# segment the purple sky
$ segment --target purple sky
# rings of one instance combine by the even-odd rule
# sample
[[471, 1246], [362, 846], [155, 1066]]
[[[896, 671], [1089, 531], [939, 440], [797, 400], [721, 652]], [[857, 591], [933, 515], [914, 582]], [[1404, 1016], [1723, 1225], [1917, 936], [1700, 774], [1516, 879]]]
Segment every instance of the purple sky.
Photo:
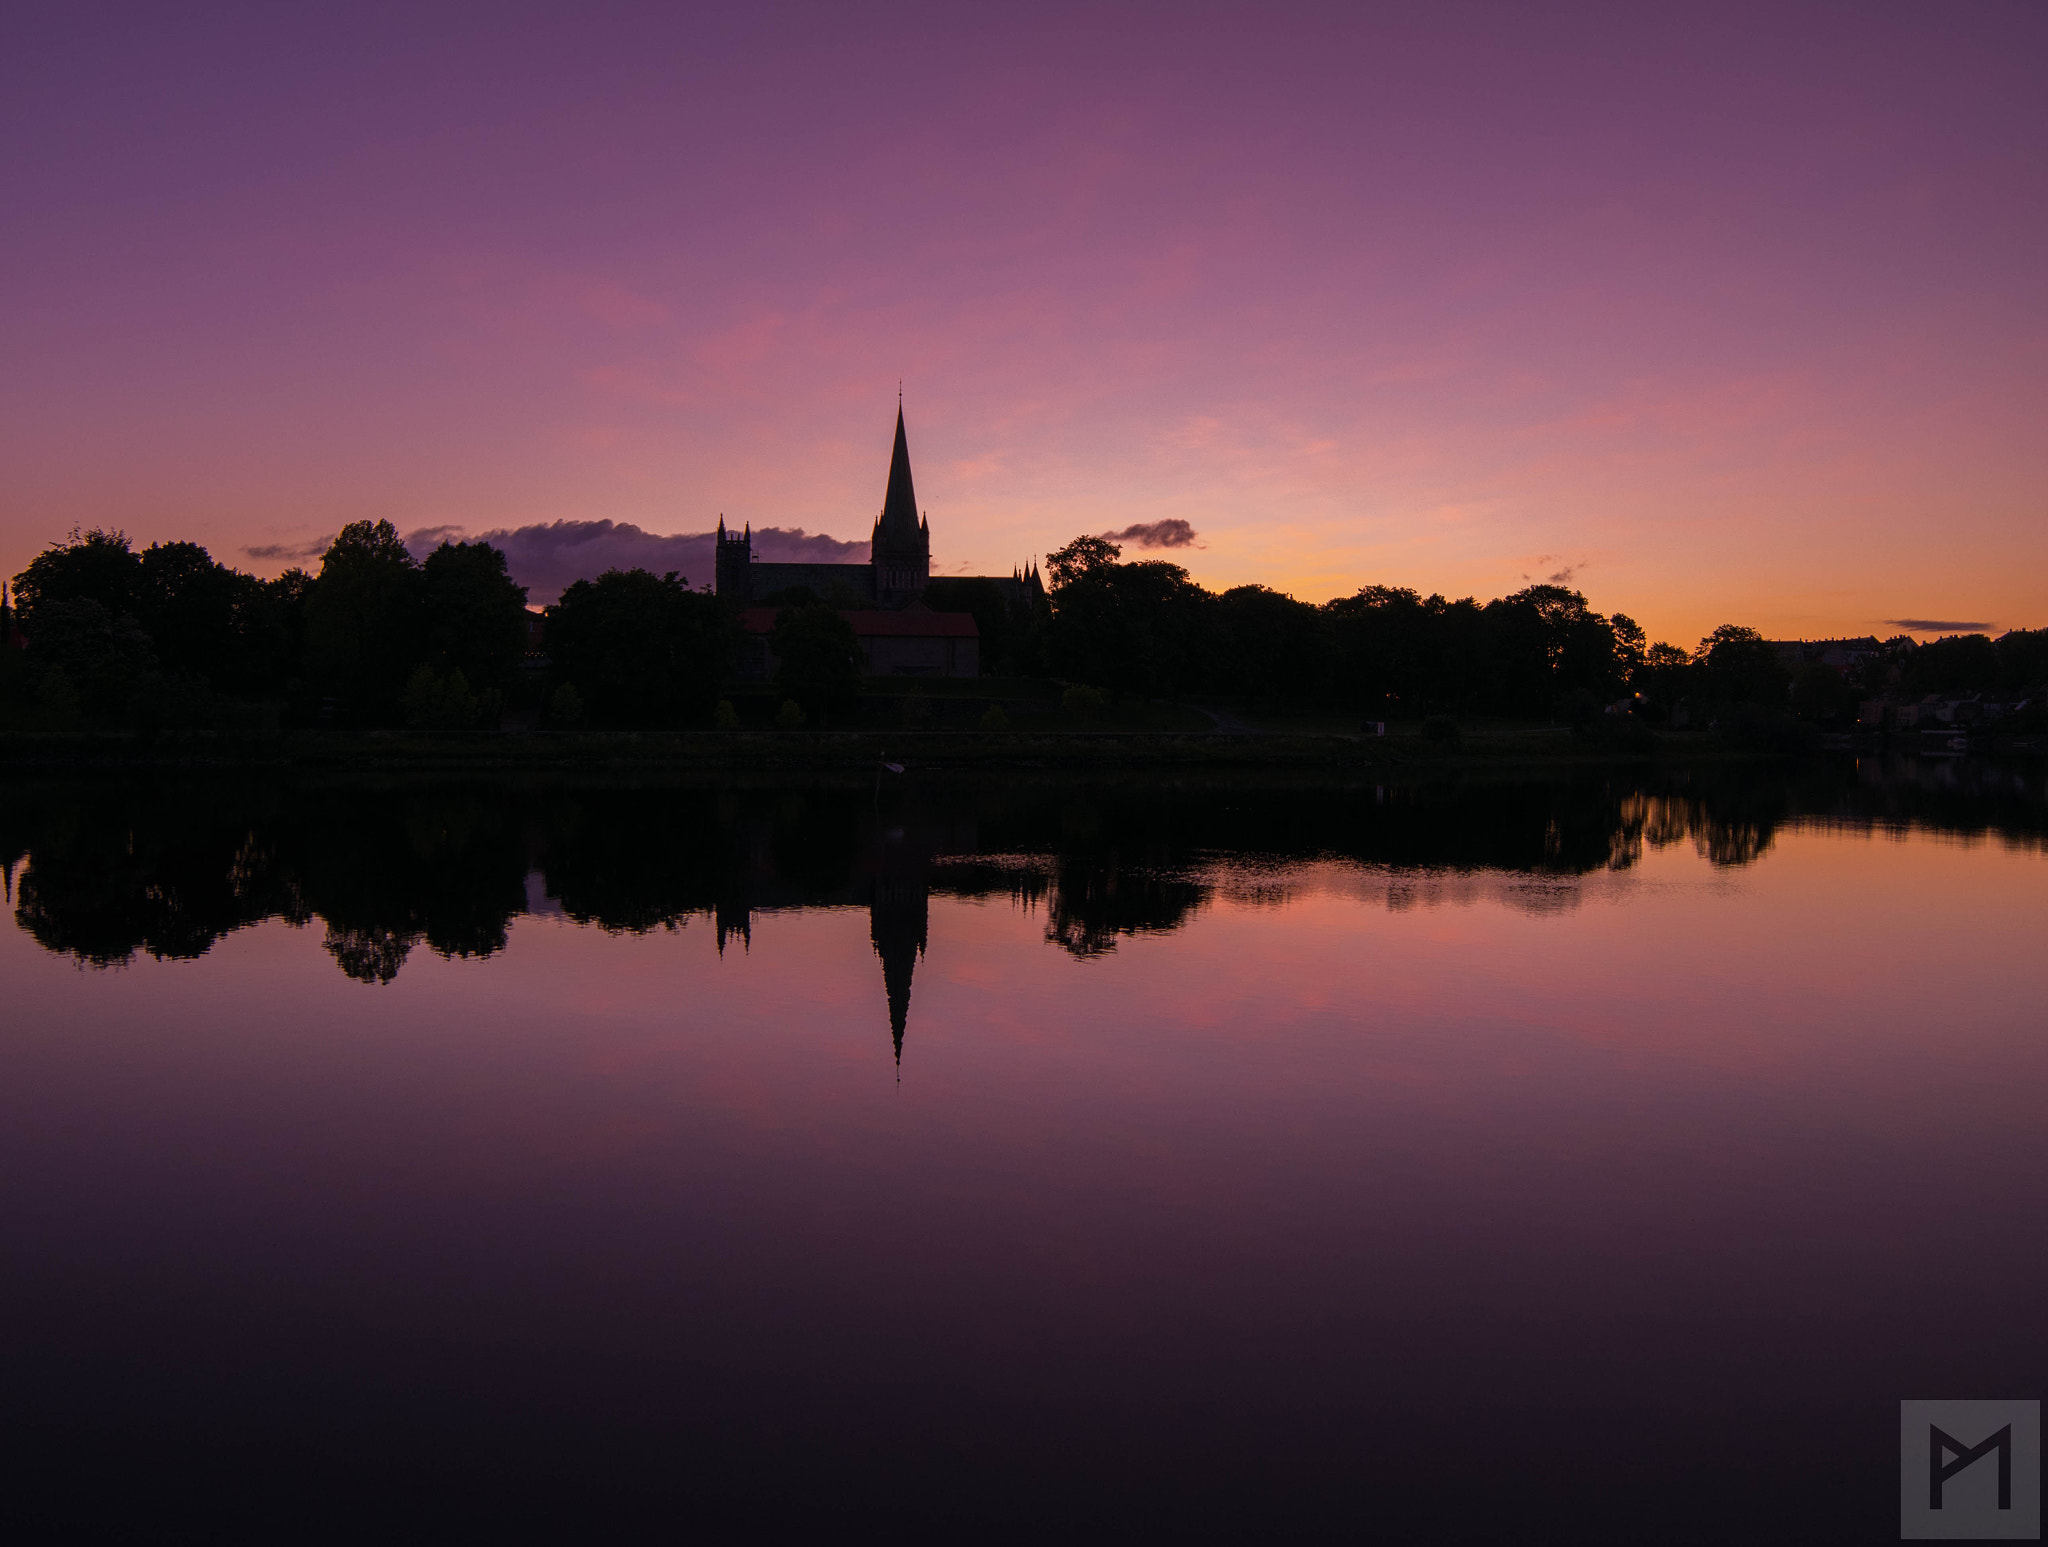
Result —
[[2048, 20], [2042, 6], [1474, 7], [557, 7], [51, 7], [12, 15], [1, 61], [0, 571], [77, 524], [116, 523], [142, 541], [186, 535], [263, 572], [357, 516], [482, 533], [569, 520], [695, 535], [726, 519], [862, 542], [880, 501], [899, 377], [939, 570], [1003, 571], [1080, 533], [1182, 519], [1200, 535], [1171, 554], [1211, 586], [1259, 579], [1317, 601], [1373, 581], [1487, 596], [1557, 574], [1682, 644], [1730, 619], [1782, 634], [1886, 631], [1887, 619], [2048, 625], [2048, 121], [2039, 84]]

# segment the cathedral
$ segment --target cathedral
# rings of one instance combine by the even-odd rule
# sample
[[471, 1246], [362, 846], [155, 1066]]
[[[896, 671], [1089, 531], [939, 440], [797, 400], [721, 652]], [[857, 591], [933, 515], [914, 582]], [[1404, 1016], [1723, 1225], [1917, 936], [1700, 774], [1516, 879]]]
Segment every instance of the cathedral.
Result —
[[[756, 561], [752, 556], [750, 523], [740, 534], [729, 533], [721, 516], [716, 535], [715, 588], [745, 609], [800, 588], [844, 611], [902, 610], [921, 603], [931, 582], [931, 538], [928, 518], [918, 509], [912, 477], [903, 410], [900, 404], [884, 500], [872, 528], [870, 558], [867, 564], [772, 563]], [[1013, 608], [1026, 606], [1044, 591], [1034, 564], [1005, 577], [989, 577]]]

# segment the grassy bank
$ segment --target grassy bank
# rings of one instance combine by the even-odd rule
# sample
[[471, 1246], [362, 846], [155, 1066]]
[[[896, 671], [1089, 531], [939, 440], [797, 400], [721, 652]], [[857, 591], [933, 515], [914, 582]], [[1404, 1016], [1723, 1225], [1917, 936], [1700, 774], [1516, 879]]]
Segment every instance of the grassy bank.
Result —
[[442, 735], [303, 731], [261, 739], [213, 734], [23, 733], [0, 734], [0, 767], [129, 766], [263, 766], [323, 769], [833, 771], [873, 769], [886, 760], [926, 768], [988, 769], [1305, 768], [1367, 771], [1393, 768], [1582, 765], [1618, 762], [1720, 760], [1755, 757], [1701, 733], [1664, 732], [1630, 752], [1587, 745], [1562, 726], [1475, 723], [1454, 741], [1425, 736], [1419, 726], [1390, 726], [1388, 735], [1284, 729], [1225, 732], [1102, 730], [935, 731], [931, 730], [603, 732], [508, 732]]

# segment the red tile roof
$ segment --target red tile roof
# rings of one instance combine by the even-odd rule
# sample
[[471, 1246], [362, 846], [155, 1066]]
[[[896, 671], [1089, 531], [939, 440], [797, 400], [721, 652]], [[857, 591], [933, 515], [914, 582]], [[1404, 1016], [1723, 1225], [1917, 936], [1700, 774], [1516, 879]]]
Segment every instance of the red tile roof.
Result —
[[[857, 638], [978, 638], [978, 629], [973, 614], [910, 609], [901, 611], [843, 611], [838, 614], [852, 626]], [[744, 631], [754, 634], [772, 633], [779, 608], [757, 607], [741, 610], [740, 619]]]

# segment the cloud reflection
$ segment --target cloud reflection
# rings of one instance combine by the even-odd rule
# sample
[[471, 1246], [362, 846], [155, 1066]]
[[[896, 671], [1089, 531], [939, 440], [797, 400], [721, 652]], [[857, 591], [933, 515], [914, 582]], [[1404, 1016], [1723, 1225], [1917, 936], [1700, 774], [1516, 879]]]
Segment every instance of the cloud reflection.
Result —
[[1890, 768], [1686, 771], [1528, 783], [1201, 790], [1131, 784], [996, 791], [909, 787], [880, 802], [867, 790], [457, 787], [295, 790], [255, 784], [18, 784], [0, 804], [0, 847], [19, 925], [45, 948], [93, 967], [201, 957], [223, 935], [266, 918], [324, 926], [323, 946], [349, 979], [390, 985], [420, 946], [446, 957], [487, 958], [505, 949], [515, 917], [551, 913], [605, 932], [640, 934], [707, 923], [721, 948], [749, 949], [758, 918], [800, 908], [865, 908], [899, 1056], [933, 896], [1002, 900], [1044, 919], [1044, 941], [1076, 961], [1100, 958], [1138, 940], [1182, 930], [1217, 902], [1284, 910], [1310, 893], [1333, 893], [1399, 910], [1484, 903], [1538, 916], [1578, 907], [1594, 878], [1625, 875], [1649, 852], [1686, 843], [1717, 868], [1757, 863], [1788, 824], [1819, 822], [1880, 829], [1909, 825], [2039, 847], [2048, 828], [2048, 801], [2036, 782], [2003, 771], [1905, 762]]

